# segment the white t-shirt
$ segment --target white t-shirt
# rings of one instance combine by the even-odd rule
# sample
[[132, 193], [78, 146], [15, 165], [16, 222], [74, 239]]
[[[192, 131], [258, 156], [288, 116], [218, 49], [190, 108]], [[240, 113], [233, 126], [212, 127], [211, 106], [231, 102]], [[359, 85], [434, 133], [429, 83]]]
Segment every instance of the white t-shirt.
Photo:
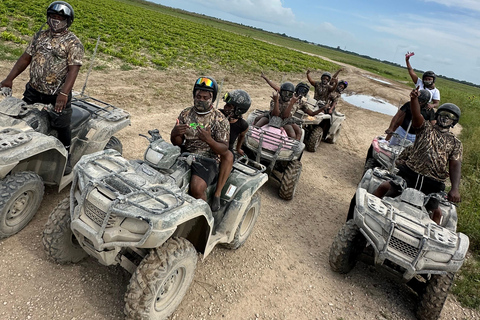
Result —
[[419, 77], [417, 80], [416, 87], [419, 87], [419, 90], [421, 90], [425, 89], [431, 92], [432, 96], [432, 99], [428, 102], [430, 102], [433, 100], [440, 100], [440, 93], [438, 89], [436, 88], [433, 89], [425, 88], [423, 82], [421, 78]]

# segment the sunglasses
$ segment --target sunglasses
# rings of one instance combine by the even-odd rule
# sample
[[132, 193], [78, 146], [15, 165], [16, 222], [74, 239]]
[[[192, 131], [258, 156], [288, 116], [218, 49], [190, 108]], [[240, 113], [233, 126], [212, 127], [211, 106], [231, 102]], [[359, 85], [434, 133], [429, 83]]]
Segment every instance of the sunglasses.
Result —
[[213, 82], [211, 79], [203, 77], [201, 77], [197, 79], [196, 84], [198, 85], [202, 85], [202, 84], [206, 86], [207, 87], [213, 88], [214, 87]]
[[50, 8], [51, 10], [67, 16], [71, 16], [71, 9], [67, 6], [63, 4], [59, 3], [54, 5]]
[[451, 120], [457, 120], [457, 116], [447, 111], [441, 111], [437, 114], [442, 117], [446, 117]]

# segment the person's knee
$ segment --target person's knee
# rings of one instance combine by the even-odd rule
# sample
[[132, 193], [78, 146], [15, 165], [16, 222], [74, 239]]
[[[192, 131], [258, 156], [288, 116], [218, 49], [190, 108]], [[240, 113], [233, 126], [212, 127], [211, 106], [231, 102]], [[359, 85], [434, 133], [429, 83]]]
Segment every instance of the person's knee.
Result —
[[388, 191], [390, 190], [391, 186], [389, 181], [385, 181], [381, 183], [373, 193], [373, 195], [374, 195], [380, 198], [383, 198]]
[[190, 195], [197, 199], [201, 199], [205, 198], [206, 184], [204, 180], [199, 177], [194, 175], [191, 180], [190, 183], [189, 189], [190, 191]]

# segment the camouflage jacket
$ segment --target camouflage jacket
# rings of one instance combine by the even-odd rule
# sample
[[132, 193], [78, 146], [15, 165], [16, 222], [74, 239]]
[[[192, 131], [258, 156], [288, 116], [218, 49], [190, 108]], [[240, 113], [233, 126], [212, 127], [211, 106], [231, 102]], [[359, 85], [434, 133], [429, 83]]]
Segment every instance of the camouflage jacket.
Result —
[[416, 129], [416, 137], [414, 145], [405, 149], [401, 154], [396, 164], [404, 164], [414, 171], [425, 176], [432, 178], [438, 181], [445, 182], [449, 175], [448, 170], [450, 160], [462, 161], [463, 146], [460, 140], [451, 132], [442, 132], [438, 126], [434, 126], [428, 121], [424, 121], [422, 127]]
[[185, 151], [197, 154], [215, 159], [219, 161], [220, 157], [212, 151], [209, 145], [198, 137], [197, 127], [200, 126], [206, 129], [210, 128], [212, 137], [215, 141], [223, 143], [229, 146], [230, 124], [226, 118], [219, 110], [213, 109], [210, 113], [203, 115], [197, 114], [192, 106], [183, 110], [178, 117], [179, 124], [186, 124], [190, 126], [184, 136], [184, 143], [183, 148]]
[[82, 44], [78, 38], [71, 32], [67, 30], [59, 34], [54, 34], [49, 30], [41, 31], [38, 37], [36, 35], [27, 48], [25, 52], [32, 57], [30, 68], [30, 84], [33, 88], [41, 93], [48, 95], [54, 95], [58, 94], [59, 90], [64, 83], [68, 72], [68, 66], [73, 65], [77, 65], [81, 66], [84, 53], [84, 49]]

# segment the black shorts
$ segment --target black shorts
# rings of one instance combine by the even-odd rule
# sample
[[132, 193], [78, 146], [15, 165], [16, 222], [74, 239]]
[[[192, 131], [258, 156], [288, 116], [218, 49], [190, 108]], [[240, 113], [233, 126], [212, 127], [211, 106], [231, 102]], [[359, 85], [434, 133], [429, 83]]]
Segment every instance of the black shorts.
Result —
[[[72, 113], [71, 103], [72, 96], [70, 92], [68, 98], [65, 108], [62, 112], [58, 113], [53, 111], [48, 111], [49, 119], [50, 123], [53, 128], [65, 128], [70, 126]], [[28, 104], [32, 104], [36, 103], [49, 104], [55, 106], [57, 97], [57, 95], [47, 95], [42, 93], [31, 87], [32, 86], [27, 82], [23, 100]]]
[[[427, 195], [433, 193], [437, 193], [445, 190], [445, 185], [444, 183], [422, 175], [415, 172], [405, 165], [401, 165], [397, 167], [399, 170], [398, 175], [402, 177], [405, 181], [408, 188], [413, 188], [421, 191]], [[391, 181], [390, 180], [391, 185], [395, 187], [399, 187]]]
[[219, 170], [219, 164], [213, 159], [202, 157], [196, 157], [194, 161], [191, 166], [192, 174], [197, 176], [204, 180], [208, 186], [216, 182]]

